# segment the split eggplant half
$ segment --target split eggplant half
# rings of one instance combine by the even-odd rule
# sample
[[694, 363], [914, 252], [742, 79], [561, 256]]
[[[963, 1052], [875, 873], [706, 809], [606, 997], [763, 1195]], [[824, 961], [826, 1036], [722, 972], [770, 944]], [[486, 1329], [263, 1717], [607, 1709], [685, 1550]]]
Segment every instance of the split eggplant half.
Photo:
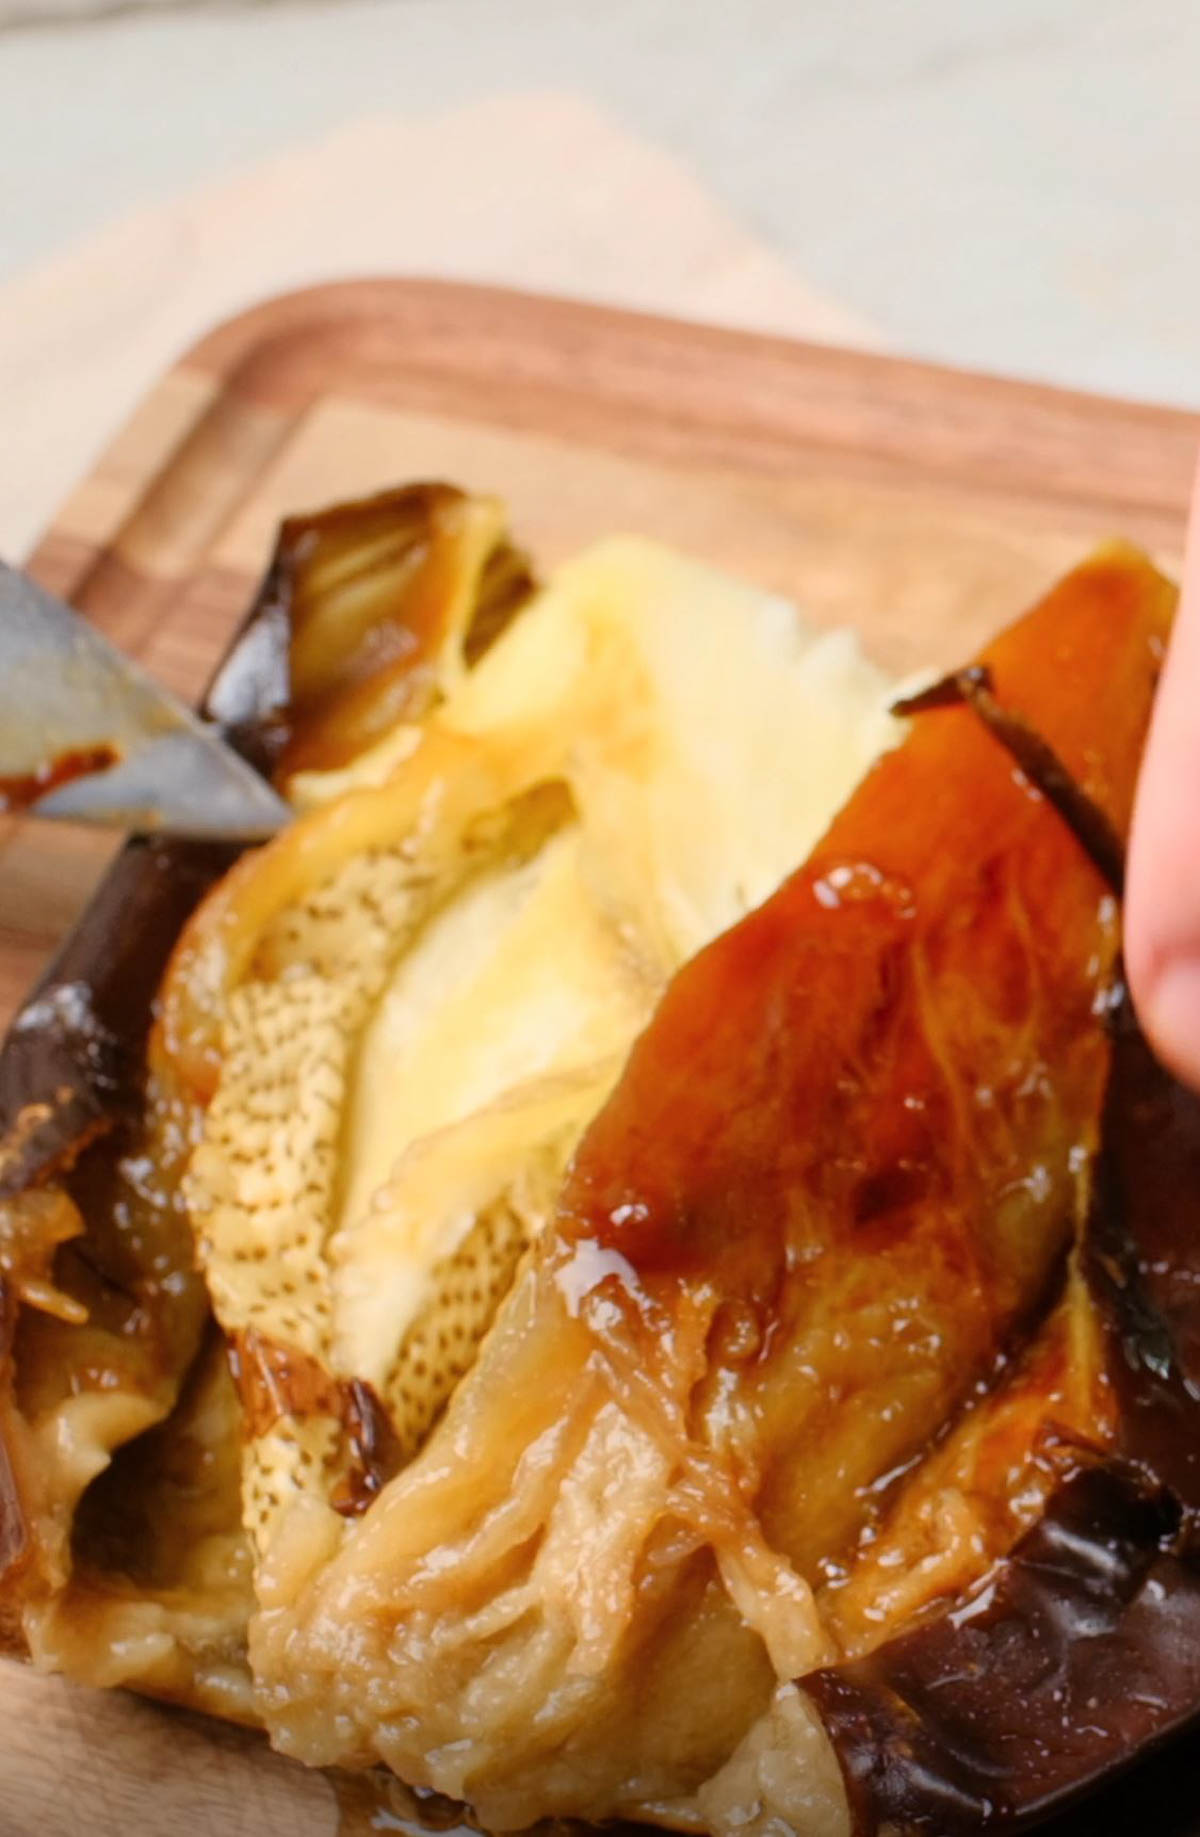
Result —
[[386, 1764], [412, 1785], [460, 1798], [494, 1831], [552, 1816], [803, 1837], [1029, 1826], [1184, 1726], [1200, 1708], [1199, 1409], [1200, 1111], [1147, 1052], [1120, 983], [1119, 860], [1174, 592], [1139, 554], [1114, 546], [1075, 571], [896, 732], [882, 683], [841, 639], [806, 637], [776, 604], [644, 543], [603, 544], [532, 597], [494, 506], [430, 490], [291, 527], [260, 607], [216, 686], [216, 711], [307, 812], [226, 875], [213, 852], [139, 843], [5, 1049], [0, 1269], [5, 1307], [3, 1593], [10, 1628], [44, 1662], [262, 1722], [278, 1746], [315, 1764]]
[[[0, 1628], [8, 1645], [95, 1683], [128, 1683], [245, 1720], [255, 1719], [244, 1656], [252, 1574], [240, 1503], [241, 1415], [222, 1338], [215, 1329], [179, 1184], [190, 1153], [195, 1116], [147, 1070], [147, 1034], [162, 972], [189, 913], [235, 861], [234, 848], [156, 837], [129, 842], [43, 983], [16, 1017], [0, 1056]], [[208, 693], [203, 710], [253, 763], [289, 789], [290, 761], [334, 765], [346, 756], [320, 736], [344, 696], [352, 699], [356, 740], [367, 746], [379, 730], [402, 745], [406, 721], [418, 721], [460, 679], [533, 585], [524, 559], [506, 538], [502, 506], [442, 485], [417, 486], [285, 524], [264, 587]], [[337, 663], [313, 663], [320, 643]]]

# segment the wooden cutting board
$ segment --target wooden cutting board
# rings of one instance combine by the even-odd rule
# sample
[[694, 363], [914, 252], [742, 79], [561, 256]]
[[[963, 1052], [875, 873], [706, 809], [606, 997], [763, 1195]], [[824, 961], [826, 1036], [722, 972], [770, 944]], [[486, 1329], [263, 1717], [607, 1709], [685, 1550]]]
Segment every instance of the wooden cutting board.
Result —
[[[677, 544], [796, 600], [818, 623], [854, 622], [889, 668], [955, 663], [1095, 542], [1118, 532], [1146, 544], [1168, 567], [1178, 560], [1200, 417], [840, 351], [490, 290], [421, 282], [380, 281], [329, 287], [271, 302], [212, 333], [163, 379], [62, 510], [31, 558], [32, 568], [169, 686], [193, 698], [224, 647], [266, 562], [280, 516], [418, 477], [440, 476], [508, 500], [514, 529], [544, 567], [598, 535], [633, 529]], [[396, 1827], [340, 1786], [270, 1755], [255, 1739], [126, 1698], [101, 1696], [0, 1665], [0, 1837], [178, 1837], [298, 1837]], [[0, 819], [0, 1022], [7, 1019], [86, 899], [114, 844], [87, 831]]]
[[[595, 536], [629, 528], [670, 540], [797, 599], [817, 621], [853, 621], [888, 666], [955, 661], [1097, 540], [1119, 531], [1176, 560], [1200, 417], [858, 354], [496, 291], [433, 283], [386, 281], [328, 287], [270, 302], [212, 333], [163, 379], [62, 510], [32, 557], [32, 567], [173, 688], [194, 696], [247, 603], [282, 515], [407, 479], [437, 475], [505, 496], [517, 531], [544, 566]], [[113, 844], [94, 834], [0, 819], [0, 1024], [73, 920]]]

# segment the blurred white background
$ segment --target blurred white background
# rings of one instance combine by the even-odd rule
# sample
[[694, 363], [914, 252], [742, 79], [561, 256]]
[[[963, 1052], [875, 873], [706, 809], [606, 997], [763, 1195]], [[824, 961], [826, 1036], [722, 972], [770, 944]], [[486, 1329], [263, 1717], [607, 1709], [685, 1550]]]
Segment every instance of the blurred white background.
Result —
[[[21, 480], [0, 469], [0, 541], [29, 535], [139, 389], [209, 319], [269, 290], [348, 271], [454, 273], [786, 329], [1095, 389], [1200, 406], [1200, 108], [1200, 4], [1180, 0], [1007, 0], [997, 5], [932, 0], [390, 0], [282, 0], [244, 7], [183, 1], [94, 19], [6, 25], [0, 44], [0, 394], [9, 405], [8, 438], [32, 456]], [[0, 0], [11, 17], [61, 0]]]

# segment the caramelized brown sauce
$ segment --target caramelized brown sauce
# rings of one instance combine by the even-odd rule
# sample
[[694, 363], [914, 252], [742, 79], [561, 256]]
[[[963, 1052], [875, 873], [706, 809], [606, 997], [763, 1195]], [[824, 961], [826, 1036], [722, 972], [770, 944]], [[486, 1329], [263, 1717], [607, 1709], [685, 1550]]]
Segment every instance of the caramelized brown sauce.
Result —
[[380, 1832], [401, 1832], [407, 1837], [429, 1837], [429, 1833], [439, 1833], [441, 1837], [479, 1837], [479, 1827], [471, 1822], [466, 1807], [436, 1794], [419, 1794], [396, 1778], [377, 1769], [359, 1774], [330, 1772], [327, 1776], [335, 1794], [339, 1816], [337, 1837], [371, 1837]]
[[15, 812], [27, 810], [52, 792], [77, 779], [108, 770], [120, 762], [121, 755], [118, 749], [109, 743], [102, 743], [91, 747], [65, 750], [40, 764], [34, 772], [25, 774], [0, 774], [0, 810]]
[[[334, 1792], [339, 1814], [336, 1837], [376, 1837], [376, 1833], [402, 1833], [404, 1837], [488, 1837], [467, 1806], [436, 1792], [414, 1789], [381, 1768], [354, 1774], [331, 1770], [325, 1774]], [[576, 1819], [548, 1818], [520, 1833], [518, 1837], [595, 1837], [602, 1827], [606, 1837], [648, 1837], [649, 1827], [618, 1819], [599, 1827]]]
[[243, 1432], [251, 1441], [267, 1433], [282, 1416], [326, 1415], [340, 1422], [349, 1463], [344, 1478], [330, 1499], [336, 1511], [350, 1518], [361, 1514], [398, 1466], [399, 1448], [387, 1414], [370, 1385], [358, 1380], [337, 1380], [318, 1361], [295, 1349], [275, 1343], [252, 1329], [233, 1336], [228, 1352], [243, 1412]]
[[[439, 654], [459, 578], [469, 562], [473, 505], [458, 489], [437, 483], [408, 487], [312, 516], [284, 522], [269, 589], [285, 609], [288, 628], [288, 700], [280, 715], [280, 774], [342, 767], [399, 722], [422, 718], [438, 695]], [[533, 589], [526, 559], [498, 532], [475, 592], [475, 607], [463, 651], [469, 665], [482, 655]]]

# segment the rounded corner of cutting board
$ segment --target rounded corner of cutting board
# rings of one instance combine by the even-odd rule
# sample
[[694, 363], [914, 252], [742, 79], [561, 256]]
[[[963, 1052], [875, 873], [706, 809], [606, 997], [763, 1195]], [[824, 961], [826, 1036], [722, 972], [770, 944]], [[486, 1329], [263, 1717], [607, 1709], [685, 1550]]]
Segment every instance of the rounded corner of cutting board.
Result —
[[[119, 543], [126, 522], [151, 502], [155, 532], [184, 521], [210, 483], [202, 467], [180, 467], [205, 423], [205, 459], [252, 464], [262, 441], [237, 451], [238, 415], [282, 413], [293, 423], [322, 397], [346, 397], [399, 411], [410, 409], [642, 456], [666, 467], [719, 466], [734, 483], [820, 467], [850, 483], [879, 478], [935, 495], [1104, 508], [1107, 524], [1147, 540], [1179, 527], [1188, 498], [1200, 418], [1183, 412], [947, 369], [913, 360], [656, 316], [589, 302], [426, 276], [369, 276], [307, 287], [258, 301], [212, 328], [181, 353], [80, 489], [108, 480], [111, 526], [89, 526], [94, 560]], [[137, 441], [137, 432], [173, 395], [180, 405], [174, 446]], [[59, 518], [37, 545], [35, 567], [61, 532]]]
[[318, 332], [346, 322], [377, 321], [381, 315], [391, 318], [424, 313], [441, 296], [488, 292], [486, 288], [421, 276], [363, 276], [338, 281], [318, 283], [263, 297], [213, 325], [177, 356], [174, 367], [227, 375], [249, 355], [277, 341]]

